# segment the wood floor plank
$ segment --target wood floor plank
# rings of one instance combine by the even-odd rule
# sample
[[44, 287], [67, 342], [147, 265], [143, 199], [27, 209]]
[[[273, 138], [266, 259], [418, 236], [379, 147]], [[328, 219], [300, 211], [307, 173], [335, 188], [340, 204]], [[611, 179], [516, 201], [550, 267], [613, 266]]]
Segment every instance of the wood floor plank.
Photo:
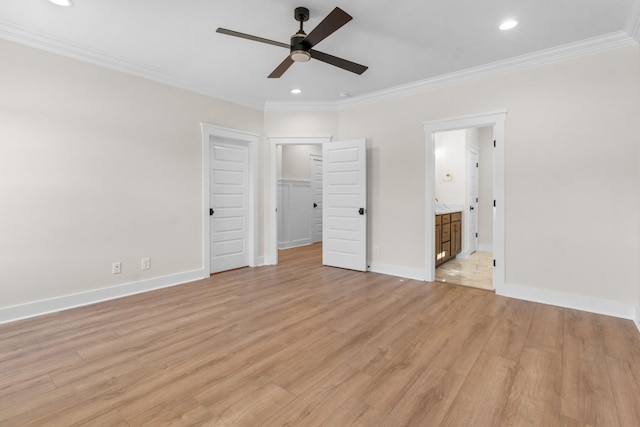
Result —
[[282, 426], [283, 425], [299, 426], [304, 425], [318, 425], [333, 416], [346, 400], [352, 397], [356, 391], [366, 386], [370, 379], [369, 376], [347, 365], [342, 364], [315, 384], [313, 388], [308, 389], [294, 400], [283, 408], [270, 418], [266, 420], [265, 424]]
[[514, 361], [518, 361], [526, 341], [536, 305], [520, 300], [511, 300], [507, 305], [499, 321], [493, 330], [483, 350], [489, 353], [509, 359]]
[[413, 426], [440, 425], [463, 384], [465, 377], [438, 367], [428, 368], [417, 374], [417, 378], [407, 390], [403, 397], [397, 402], [385, 418], [383, 424], [393, 426]]
[[627, 360], [614, 358], [609, 356], [606, 358], [608, 371], [610, 375], [615, 402], [621, 427], [639, 426], [640, 422], [640, 364], [630, 362]]
[[598, 323], [602, 331], [603, 343], [604, 348], [607, 355], [633, 363], [640, 364], [640, 334], [631, 320], [621, 319], [610, 317], [602, 316], [598, 318]]
[[535, 308], [525, 343], [525, 347], [533, 348], [556, 354], [562, 353], [564, 335], [564, 318], [563, 309], [543, 304], [537, 304]]
[[259, 425], [290, 402], [294, 400], [295, 396], [283, 389], [271, 383], [267, 383], [246, 397], [227, 408], [218, 416], [214, 419], [212, 425], [227, 426], [247, 426], [247, 427]]
[[329, 427], [340, 426], [349, 427], [353, 426], [370, 427], [379, 425], [383, 416], [382, 412], [359, 400], [352, 397], [344, 402], [334, 413], [319, 425], [322, 427]]
[[224, 425], [425, 426], [438, 425], [580, 427], [640, 425], [640, 336], [631, 321], [506, 298], [482, 290], [321, 266], [321, 244], [282, 251], [279, 265], [240, 269], [216, 274], [207, 279], [0, 326], [0, 426], [105, 426]]
[[442, 426], [475, 426], [479, 427], [499, 425], [503, 410], [507, 402], [516, 373], [516, 363], [504, 358], [483, 352], [469, 374], [441, 425]]
[[562, 374], [562, 353], [544, 351], [547, 347], [537, 348], [528, 347], [523, 350], [508, 400], [501, 421], [501, 426], [546, 426], [561, 425], [563, 421], [560, 411], [561, 384]]
[[618, 426], [619, 422], [607, 369], [607, 362], [601, 342], [594, 343], [567, 333], [564, 338], [564, 353], [562, 375], [561, 410], [564, 415], [582, 422], [594, 425], [613, 426]]

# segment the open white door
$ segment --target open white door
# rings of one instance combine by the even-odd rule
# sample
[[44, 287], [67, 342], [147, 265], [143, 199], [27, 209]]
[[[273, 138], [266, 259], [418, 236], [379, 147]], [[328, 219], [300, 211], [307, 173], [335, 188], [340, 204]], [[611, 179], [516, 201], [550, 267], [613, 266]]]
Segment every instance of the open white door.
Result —
[[366, 213], [366, 144], [364, 139], [324, 143], [323, 146], [323, 265], [362, 271], [366, 271], [367, 267], [366, 254], [366, 232], [367, 228]]
[[468, 207], [467, 216], [468, 220], [466, 229], [467, 233], [467, 244], [466, 253], [470, 254], [477, 251], [478, 243], [478, 210], [479, 180], [479, 153], [476, 148], [470, 147], [467, 153], [467, 178], [468, 176], [467, 197]]
[[312, 205], [313, 209], [311, 211], [311, 237], [313, 244], [322, 241], [323, 227], [322, 228], [323, 196], [323, 188], [322, 184], [323, 176], [323, 164], [322, 157], [314, 155], [310, 155], [310, 175], [311, 189]]

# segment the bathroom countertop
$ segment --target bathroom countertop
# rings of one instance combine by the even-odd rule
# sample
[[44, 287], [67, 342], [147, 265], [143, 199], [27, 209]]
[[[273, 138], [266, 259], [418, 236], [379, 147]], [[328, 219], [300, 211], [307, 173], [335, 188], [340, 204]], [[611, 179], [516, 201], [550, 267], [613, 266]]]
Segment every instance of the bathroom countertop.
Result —
[[460, 207], [443, 205], [436, 205], [434, 211], [435, 215], [448, 214], [456, 212], [461, 212], [462, 210]]

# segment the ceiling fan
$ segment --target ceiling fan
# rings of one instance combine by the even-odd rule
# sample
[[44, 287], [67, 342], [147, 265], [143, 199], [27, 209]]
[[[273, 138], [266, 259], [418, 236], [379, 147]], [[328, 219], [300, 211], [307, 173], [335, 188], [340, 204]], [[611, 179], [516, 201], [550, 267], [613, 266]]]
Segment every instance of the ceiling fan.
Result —
[[294, 62], [307, 62], [312, 58], [360, 75], [369, 67], [312, 49], [312, 48], [351, 20], [352, 16], [337, 7], [307, 35], [303, 30], [303, 23], [309, 19], [309, 9], [304, 7], [297, 7], [294, 12], [294, 19], [300, 22], [300, 28], [291, 38], [290, 44], [283, 43], [222, 28], [218, 28], [215, 32], [290, 49], [290, 53], [281, 64], [276, 67], [268, 78], [280, 78]]

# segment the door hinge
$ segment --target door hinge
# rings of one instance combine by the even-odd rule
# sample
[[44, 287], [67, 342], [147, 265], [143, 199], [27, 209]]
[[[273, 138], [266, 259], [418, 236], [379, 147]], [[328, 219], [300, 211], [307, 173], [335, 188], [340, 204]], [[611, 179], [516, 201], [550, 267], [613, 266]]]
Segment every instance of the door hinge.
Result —
[[479, 200], [476, 196], [476, 202], [477, 204]]
[[476, 163], [476, 167], [478, 168], [479, 167], [479, 163]]
[[475, 237], [478, 238], [478, 233], [475, 233]]
[[493, 146], [496, 147], [496, 140], [493, 141]]
[[496, 207], [496, 201], [494, 198], [493, 203], [493, 207]]
[[496, 267], [496, 261], [494, 258], [493, 263], [493, 267]]

